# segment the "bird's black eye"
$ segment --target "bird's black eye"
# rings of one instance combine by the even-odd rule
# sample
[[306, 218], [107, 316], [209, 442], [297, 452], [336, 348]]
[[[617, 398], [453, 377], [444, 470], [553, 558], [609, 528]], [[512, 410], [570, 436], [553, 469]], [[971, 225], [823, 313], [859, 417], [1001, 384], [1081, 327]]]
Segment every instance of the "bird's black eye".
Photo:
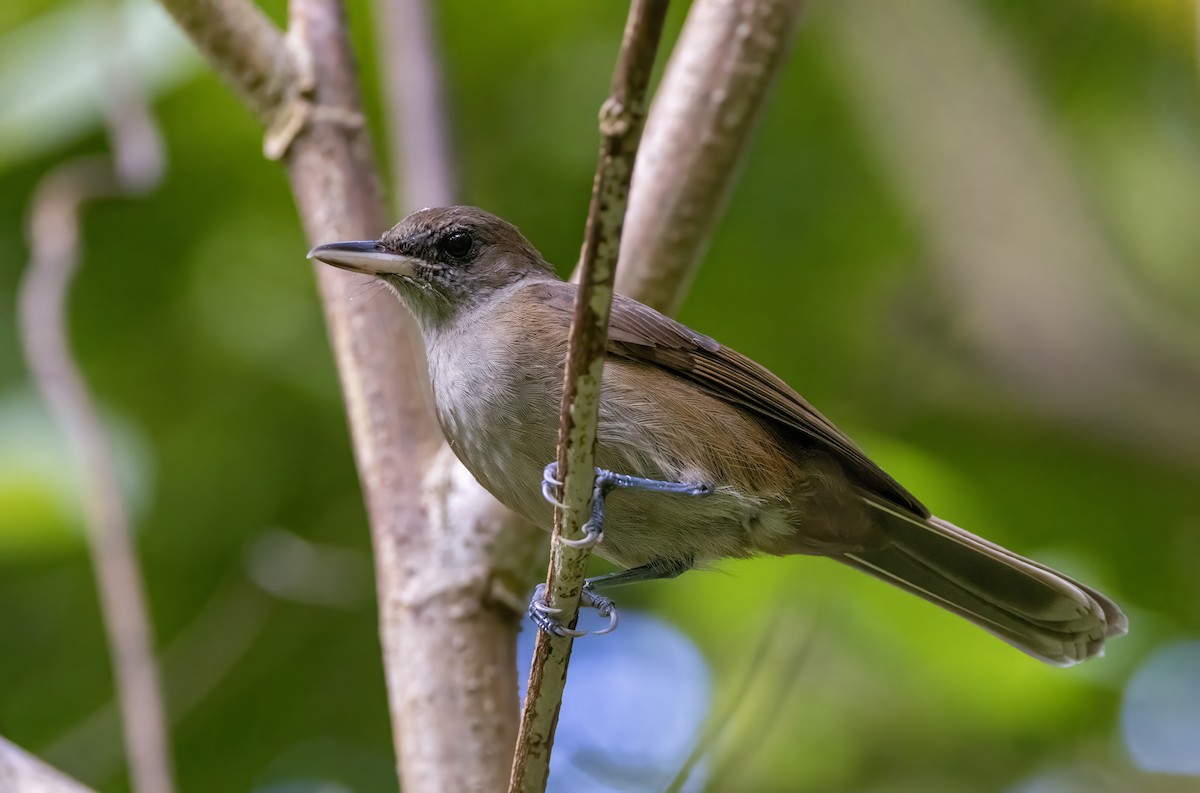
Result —
[[472, 239], [469, 233], [465, 231], [455, 231], [446, 235], [439, 240], [438, 245], [439, 249], [445, 254], [454, 259], [463, 259], [470, 253], [472, 246]]

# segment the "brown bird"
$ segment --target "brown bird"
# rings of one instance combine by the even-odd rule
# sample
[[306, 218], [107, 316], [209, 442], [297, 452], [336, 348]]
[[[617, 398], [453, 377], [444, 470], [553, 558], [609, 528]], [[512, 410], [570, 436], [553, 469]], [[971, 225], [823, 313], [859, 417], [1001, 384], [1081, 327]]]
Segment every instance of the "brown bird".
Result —
[[[649, 485], [606, 477], [602, 539], [595, 550], [604, 558], [629, 569], [597, 581], [606, 584], [675, 576], [697, 565], [727, 557], [800, 554], [826, 556], [902, 588], [967, 619], [1035, 658], [1057, 665], [1075, 664], [1100, 652], [1106, 638], [1127, 632], [1127, 620], [1117, 605], [1098, 591], [941, 520], [872, 461], [842, 432], [778, 377], [748, 358], [634, 300], [618, 295], [613, 302], [602, 388], [596, 462], [605, 471], [652, 480]], [[542, 494], [543, 469], [554, 459], [563, 370], [576, 286], [563, 282], [514, 225], [475, 207], [452, 207], [414, 211], [378, 240], [333, 243], [315, 248], [308, 256], [345, 269], [379, 276], [418, 320], [426, 347], [438, 418], [452, 449], [481, 484], [507, 506], [540, 526], [551, 526], [552, 508]]]

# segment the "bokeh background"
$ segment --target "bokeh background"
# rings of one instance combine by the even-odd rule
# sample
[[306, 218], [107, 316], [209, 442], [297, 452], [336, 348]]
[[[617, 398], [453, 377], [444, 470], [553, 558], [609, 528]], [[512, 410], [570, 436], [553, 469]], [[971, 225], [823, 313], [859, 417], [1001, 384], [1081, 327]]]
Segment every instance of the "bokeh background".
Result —
[[[770, 366], [842, 426], [940, 515], [1091, 582], [1126, 606], [1133, 628], [1099, 660], [1069, 671], [1044, 667], [955, 618], [856, 573], [817, 559], [754, 560], [622, 591], [630, 625], [609, 639], [580, 642], [555, 763], [559, 790], [662, 790], [700, 741], [688, 790], [1056, 793], [1200, 790], [1200, 98], [1195, 7], [1185, 0], [925, 0], [812, 2], [792, 57], [681, 319]], [[261, 158], [261, 130], [151, 1], [123, 5], [129, 47], [168, 145], [168, 175], [150, 196], [96, 205], [86, 213], [83, 269], [71, 296], [72, 341], [116, 443], [163, 660], [181, 790], [392, 791], [395, 787], [366, 525], [338, 389], [302, 237], [281, 168]], [[77, 476], [60, 434], [37, 399], [18, 349], [14, 303], [27, 252], [24, 216], [39, 178], [67, 157], [103, 151], [96, 5], [68, 0], [6, 0], [0, 7], [0, 733], [104, 792], [127, 790], [108, 658], [80, 520]], [[495, 3], [449, 0], [437, 4], [463, 198], [510, 218], [565, 272], [577, 254], [595, 157], [595, 124], [626, 9], [619, 3]], [[349, 2], [376, 139], [382, 137], [370, 7]], [[354, 299], [390, 300], [363, 283]], [[672, 10], [672, 39], [686, 8]]]

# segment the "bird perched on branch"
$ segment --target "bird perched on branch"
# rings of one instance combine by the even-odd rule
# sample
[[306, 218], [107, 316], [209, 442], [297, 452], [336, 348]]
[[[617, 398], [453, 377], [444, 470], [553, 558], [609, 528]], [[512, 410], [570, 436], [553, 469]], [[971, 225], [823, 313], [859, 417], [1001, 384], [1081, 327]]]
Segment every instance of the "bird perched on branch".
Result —
[[[601, 586], [675, 576], [699, 564], [727, 557], [800, 554], [824, 556], [868, 573], [960, 615], [1035, 658], [1057, 665], [1074, 664], [1100, 653], [1106, 638], [1126, 633], [1127, 621], [1117, 604], [1096, 590], [939, 519], [788, 385], [752, 360], [626, 296], [614, 297], [603, 377], [596, 452], [598, 479], [588, 538], [599, 555], [628, 569], [589, 581], [584, 602], [609, 608], [612, 602], [594, 593]], [[332, 243], [315, 248], [309, 256], [348, 270], [375, 275], [387, 283], [416, 318], [423, 334], [439, 420], [452, 449], [466, 467], [500, 502], [545, 528], [552, 522], [553, 466], [565, 358], [576, 287], [563, 281], [515, 226], [475, 207], [451, 207], [415, 211], [377, 240]], [[535, 606], [530, 612], [544, 630], [567, 631]]]

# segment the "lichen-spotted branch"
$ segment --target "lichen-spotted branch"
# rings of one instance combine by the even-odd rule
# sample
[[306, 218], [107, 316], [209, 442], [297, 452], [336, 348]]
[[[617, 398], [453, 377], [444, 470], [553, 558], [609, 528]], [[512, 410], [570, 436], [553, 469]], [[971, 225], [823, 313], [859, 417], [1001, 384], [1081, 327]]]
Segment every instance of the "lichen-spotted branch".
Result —
[[[600, 389], [616, 266], [635, 157], [645, 119], [647, 90], [668, 5], [667, 0], [633, 0], [612, 82], [611, 91], [600, 112], [601, 147], [588, 214], [579, 270], [580, 282], [569, 339], [559, 431], [557, 465], [563, 484], [564, 507], [556, 508], [546, 592], [549, 607], [562, 609], [561, 618], [572, 625], [576, 617], [589, 550], [561, 544], [560, 538], [578, 538], [588, 513], [594, 479], [593, 461], [598, 420]], [[535, 793], [545, 790], [553, 738], [565, 683], [572, 638], [541, 633], [537, 637], [510, 784], [510, 793]]]

